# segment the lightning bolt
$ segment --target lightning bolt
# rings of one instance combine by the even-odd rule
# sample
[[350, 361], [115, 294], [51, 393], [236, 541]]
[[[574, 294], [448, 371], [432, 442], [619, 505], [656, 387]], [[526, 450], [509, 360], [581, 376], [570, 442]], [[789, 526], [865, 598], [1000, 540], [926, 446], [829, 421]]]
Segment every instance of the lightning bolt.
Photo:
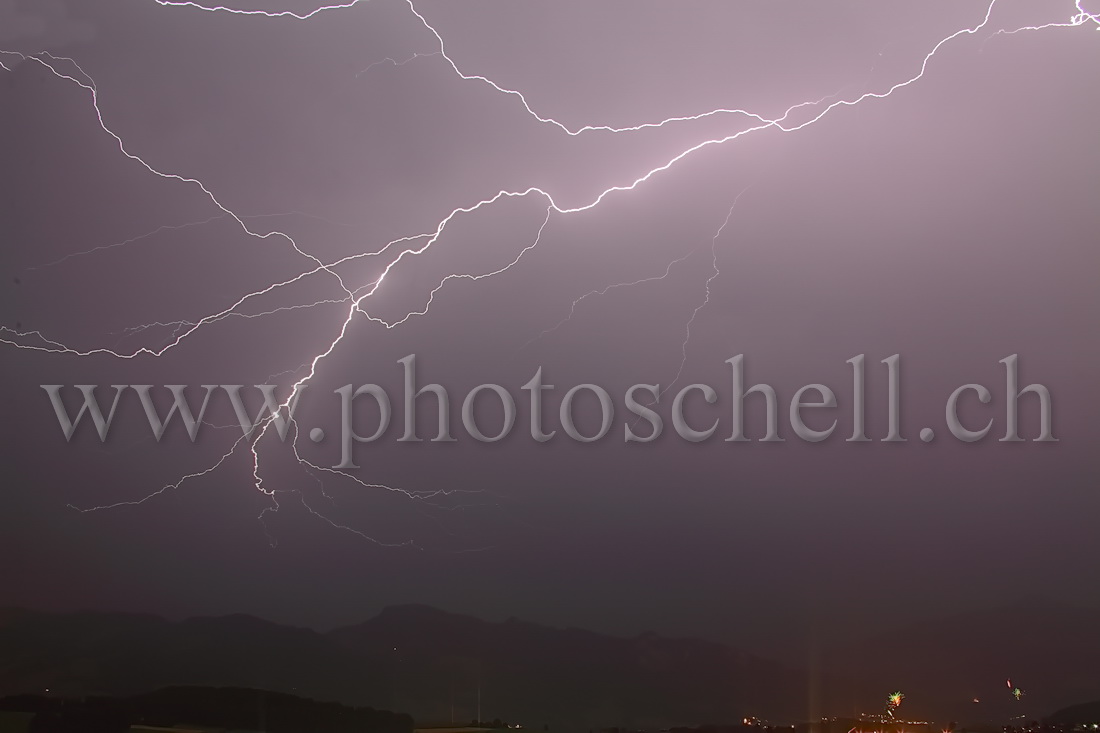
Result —
[[568, 315], [553, 326], [546, 329], [525, 344], [525, 348], [557, 330], [572, 320], [576, 312], [577, 307], [584, 301], [591, 297], [603, 296], [616, 289], [633, 287], [638, 285], [665, 280], [669, 276], [674, 266], [683, 262], [695, 253], [690, 252], [669, 262], [662, 274], [643, 278], [632, 281], [615, 283], [600, 289], [587, 292], [572, 301]]
[[[452, 280], [476, 281], [503, 275], [519, 264], [526, 253], [538, 246], [552, 218], [592, 210], [612, 195], [629, 193], [690, 156], [768, 130], [792, 134], [814, 124], [836, 110], [887, 98], [922, 79], [940, 49], [954, 40], [987, 31], [997, 0], [991, 0], [979, 22], [942, 38], [922, 58], [914, 74], [878, 92], [866, 92], [850, 98], [829, 97], [795, 103], [774, 119], [740, 108], [721, 108], [624, 126], [589, 124], [572, 127], [536, 109], [522, 91], [505, 87], [484, 75], [465, 73], [447, 51], [444, 38], [411, 1], [407, 0], [408, 11], [437, 41], [437, 51], [415, 54], [401, 62], [388, 57], [365, 68], [360, 75], [381, 64], [399, 66], [421, 57], [439, 57], [460, 81], [480, 84], [517, 101], [529, 117], [572, 137], [588, 134], [630, 134], [717, 117], [743, 117], [750, 125], [725, 135], [702, 139], [644, 173], [607, 188], [585, 202], [560, 203], [551, 192], [534, 186], [521, 190], [504, 190], [469, 205], [455, 207], [428, 232], [399, 237], [378, 248], [326, 262], [301, 247], [289, 234], [277, 230], [262, 232], [249, 227], [248, 218], [229, 209], [206, 184], [196, 177], [159, 169], [132, 151], [106, 122], [95, 81], [72, 58], [0, 50], [0, 68], [9, 73], [14, 68], [4, 60], [38, 64], [59, 80], [76, 85], [88, 94], [99, 128], [114, 141], [121, 154], [153, 176], [200, 189], [217, 211], [209, 220], [161, 228], [127, 240], [74, 253], [38, 268], [57, 266], [74, 258], [133, 244], [168, 228], [200, 226], [227, 216], [250, 238], [283, 241], [307, 264], [296, 276], [247, 292], [225, 307], [198, 318], [137, 325], [123, 334], [127, 336], [154, 328], [172, 328], [169, 340], [157, 347], [140, 346], [129, 350], [108, 347], [74, 348], [36, 331], [0, 327], [0, 343], [15, 348], [81, 357], [104, 355], [121, 359], [160, 358], [202, 328], [228, 318], [258, 318], [289, 310], [327, 305], [342, 306], [342, 314], [327, 346], [290, 373], [306, 372], [291, 384], [290, 393], [274, 413], [264, 418], [255, 437], [241, 436], [213, 463], [136, 500], [74, 509], [85, 512], [140, 505], [220, 468], [243, 447], [251, 453], [253, 487], [270, 500], [258, 518], [279, 510], [279, 493], [296, 493], [309, 513], [333, 527], [381, 545], [391, 545], [318, 512], [300, 491], [268, 488], [263, 476], [260, 446], [277, 417], [285, 413], [293, 431], [291, 445], [297, 463], [325, 489], [317, 474], [333, 474], [369, 490], [392, 492], [419, 503], [464, 492], [449, 490], [417, 492], [365, 481], [349, 473], [312, 464], [298, 453], [298, 427], [289, 411], [296, 397], [345, 339], [350, 325], [359, 315], [390, 330], [429, 312], [437, 294]], [[373, 314], [367, 306], [394, 269], [415, 259], [441, 240], [451, 222], [507, 199], [538, 197], [546, 203], [545, 216], [533, 240], [501, 266], [480, 273], [457, 272], [444, 276], [430, 293], [424, 306], [392, 321]], [[309, 12], [247, 10], [183, 0], [153, 0], [157, 5], [169, 8], [255, 17], [270, 20], [307, 21], [321, 14], [349, 10], [365, 0], [320, 6]], [[244, 305], [316, 275], [334, 283], [340, 292], [335, 298], [245, 312]], [[719, 276], [717, 243], [732, 214], [736, 198], [710, 244], [712, 270], [704, 285], [704, 298], [686, 322], [679, 369], [670, 387], [679, 380], [685, 365], [692, 326], [698, 313], [709, 303], [712, 282]], [[1100, 14], [1090, 13], [1076, 0], [1068, 20], [994, 31], [995, 36], [1059, 28], [1100, 27]], [[380, 275], [368, 283], [352, 287], [340, 273], [343, 266], [371, 256], [385, 262]], [[608, 286], [575, 299], [565, 320], [536, 337], [541, 338], [570, 320], [583, 300], [605, 294], [612, 289], [663, 279], [681, 259], [670, 262], [663, 275]], [[792, 118], [805, 109], [811, 111], [798, 122]], [[410, 540], [397, 546], [416, 546]]]
[[416, 52], [402, 61], [398, 61], [390, 57], [387, 57], [378, 61], [373, 62], [356, 74], [357, 77], [365, 74], [375, 67], [389, 64], [395, 67], [401, 67], [419, 58], [426, 58], [440, 55], [440, 52], [436, 51], [437, 52], [425, 53]]
[[711, 273], [704, 283], [704, 301], [695, 307], [685, 325], [683, 341], [681, 345], [681, 361], [674, 377], [669, 384], [658, 393], [658, 398], [662, 396], [678, 382], [686, 365], [688, 344], [691, 337], [691, 328], [700, 311], [710, 303], [711, 285], [720, 275], [718, 264], [717, 245], [722, 233], [730, 221], [739, 199], [750, 189], [746, 188], [735, 197], [722, 223], [716, 231], [710, 242], [711, 266]]

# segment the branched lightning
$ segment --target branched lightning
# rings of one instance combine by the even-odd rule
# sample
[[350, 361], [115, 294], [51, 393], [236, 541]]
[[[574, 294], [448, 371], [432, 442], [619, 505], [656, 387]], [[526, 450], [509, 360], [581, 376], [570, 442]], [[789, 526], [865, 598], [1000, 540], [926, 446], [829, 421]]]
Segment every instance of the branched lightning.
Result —
[[[342, 306], [342, 313], [325, 347], [289, 374], [298, 375], [277, 411], [263, 418], [255, 434], [241, 435], [221, 457], [204, 469], [190, 473], [139, 499], [76, 509], [85, 512], [139, 505], [221, 468], [244, 444], [252, 455], [253, 487], [269, 499], [259, 518], [280, 508], [278, 494], [288, 491], [266, 487], [261, 466], [260, 445], [272, 424], [285, 412], [293, 430], [291, 443], [296, 462], [321, 485], [324, 495], [324, 486], [317, 474], [330, 473], [368, 490], [392, 492], [428, 506], [434, 498], [475, 491], [442, 490], [415, 492], [363, 480], [344, 471], [322, 467], [303, 458], [298, 451], [298, 427], [289, 411], [300, 391], [315, 377], [325, 359], [337, 350], [358, 315], [391, 330], [430, 311], [437, 294], [452, 280], [478, 281], [503, 274], [518, 266], [526, 253], [538, 246], [552, 217], [590, 211], [611, 195], [630, 192], [697, 152], [769, 130], [792, 134], [817, 122], [836, 109], [887, 98], [922, 79], [939, 50], [956, 39], [987, 31], [997, 0], [991, 0], [979, 22], [942, 38], [923, 56], [914, 74], [878, 92], [866, 92], [850, 98], [829, 97], [795, 103], [774, 119], [744, 109], [722, 108], [626, 126], [595, 124], [572, 126], [536, 111], [523, 92], [500, 85], [486, 76], [464, 72], [447, 51], [443, 37], [410, 0], [406, 0], [410, 12], [436, 40], [437, 51], [415, 54], [401, 61], [388, 57], [367, 66], [360, 75], [383, 63], [398, 67], [418, 58], [439, 56], [461, 81], [476, 82], [517, 101], [535, 121], [552, 126], [571, 137], [589, 133], [617, 134], [632, 133], [723, 116], [740, 116], [752, 122], [748, 127], [695, 142], [667, 160], [584, 201], [562, 204], [551, 192], [533, 186], [520, 190], [504, 190], [468, 205], [456, 206], [429, 231], [397, 238], [375, 250], [356, 253], [327, 263], [304, 249], [290, 235], [280, 231], [259, 232], [249, 227], [246, 216], [234, 212], [198, 177], [161, 170], [131, 150], [106, 122], [96, 84], [75, 60], [43, 52], [35, 55], [0, 50], [0, 69], [10, 73], [14, 67], [4, 60], [38, 64], [61, 81], [71, 83], [88, 93], [100, 129], [113, 140], [121, 154], [155, 177], [198, 188], [219, 212], [204, 221], [162, 227], [127, 240], [74, 253], [31, 269], [54, 267], [73, 259], [128, 245], [166, 230], [200, 226], [228, 216], [249, 237], [285, 241], [307, 264], [297, 275], [245, 293], [228, 305], [200, 317], [165, 323], [141, 324], [127, 329], [122, 338], [156, 327], [173, 329], [168, 341], [155, 349], [144, 345], [128, 351], [103, 347], [76, 349], [37, 331], [0, 327], [0, 343], [16, 348], [81, 357], [103, 355], [121, 359], [162, 357], [200, 329], [231, 317], [249, 319], [323, 305]], [[389, 273], [427, 251], [442, 238], [449, 225], [458, 218], [489, 208], [505, 199], [535, 197], [545, 200], [545, 216], [533, 240], [500, 266], [482, 273], [456, 272], [444, 276], [430, 292], [424, 305], [390, 321], [370, 312], [369, 301], [382, 290]], [[324, 277], [339, 287], [337, 296], [309, 302], [245, 311], [245, 304], [316, 275]], [[158, 6], [263, 18], [305, 21], [325, 13], [351, 9], [365, 0], [322, 6], [308, 12], [246, 10], [223, 6], [209, 6], [190, 0], [153, 0]], [[711, 284], [719, 276], [717, 244], [734, 211], [739, 194], [711, 241], [711, 272], [704, 284], [704, 298], [686, 322], [679, 369], [666, 390], [679, 380], [687, 359], [687, 349], [696, 315], [710, 302]], [[999, 35], [1092, 25], [1100, 30], [1100, 14], [1085, 12], [1081, 0], [1074, 0], [1075, 12], [1067, 20], [992, 32]], [[342, 266], [365, 257], [376, 257], [386, 264], [371, 282], [352, 286], [340, 272]], [[568, 317], [535, 338], [541, 338], [570, 320], [583, 299], [604, 295], [611, 290], [665, 278], [687, 255], [669, 263], [663, 274], [591, 291], [572, 301]], [[387, 544], [318, 512], [300, 491], [296, 491], [305, 509], [327, 524], [379, 544]], [[810, 116], [794, 122], [791, 117], [802, 110], [812, 110]]]
[[729, 223], [738, 202], [748, 189], [746, 188], [735, 197], [722, 223], [716, 231], [710, 242], [711, 266], [711, 273], [704, 283], [704, 298], [702, 303], [695, 307], [685, 325], [683, 341], [681, 345], [681, 360], [674, 378], [658, 393], [658, 398], [662, 396], [668, 391], [679, 381], [687, 362], [687, 350], [691, 335], [691, 328], [700, 311], [710, 303], [711, 285], [720, 275], [720, 270], [718, 266], [717, 245], [723, 231]]
[[391, 57], [387, 57], [378, 61], [373, 62], [356, 74], [357, 77], [366, 74], [372, 69], [378, 66], [389, 64], [395, 67], [401, 67], [419, 58], [424, 58], [442, 55], [440, 51], [425, 53], [415, 52], [410, 56], [403, 60], [399, 61]]
[[694, 254], [693, 250], [669, 262], [662, 274], [643, 278], [632, 281], [615, 283], [601, 289], [589, 291], [573, 300], [570, 306], [569, 313], [556, 324], [546, 329], [526, 343], [524, 347], [529, 346], [548, 335], [556, 331], [572, 320], [580, 303], [591, 297], [603, 296], [616, 289], [627, 288], [643, 284], [664, 280], [669, 276], [674, 266], [683, 262]]
[[27, 267], [25, 272], [29, 272], [51, 268], [77, 258], [95, 254], [109, 250], [125, 247], [150, 238], [163, 232], [184, 230], [189, 228], [200, 227], [225, 218], [226, 214], [218, 214], [202, 220], [175, 225], [162, 225], [154, 229], [124, 240], [98, 246], [88, 249], [69, 253], [57, 259], [41, 264]]
[[[27, 267], [23, 272], [29, 272], [52, 268], [74, 259], [132, 245], [154, 237], [164, 232], [177, 231], [201, 227], [228, 218], [228, 214], [220, 213], [203, 219], [171, 225], [162, 225], [138, 235], [122, 240], [97, 246], [84, 250], [69, 253], [57, 259], [44, 263]], [[242, 219], [258, 219], [295, 216], [315, 219], [332, 224], [323, 218], [297, 211], [284, 212], [268, 214], [241, 215]]]
[[351, 0], [345, 3], [321, 6], [305, 14], [289, 11], [271, 11], [260, 9], [240, 9], [224, 6], [207, 6], [191, 0], [154, 0], [158, 5], [185, 8], [190, 8], [210, 12], [221, 12], [238, 15], [272, 18], [288, 18], [296, 20], [307, 20], [325, 12], [348, 9], [367, 1], [365, 0]]

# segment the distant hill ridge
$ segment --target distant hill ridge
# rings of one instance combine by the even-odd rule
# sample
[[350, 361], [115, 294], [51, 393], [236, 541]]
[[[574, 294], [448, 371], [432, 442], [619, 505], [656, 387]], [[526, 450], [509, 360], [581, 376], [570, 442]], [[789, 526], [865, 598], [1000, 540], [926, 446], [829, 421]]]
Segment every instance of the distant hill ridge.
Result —
[[[609, 726], [648, 728], [735, 722], [748, 715], [783, 722], [880, 710], [882, 697], [896, 688], [906, 691], [905, 713], [911, 718], [999, 724], [1017, 715], [1040, 719], [1054, 710], [1100, 696], [1100, 613], [1029, 603], [986, 612], [968, 613], [920, 624], [826, 653], [812, 685], [806, 673], [715, 642], [645, 634], [626, 639], [578, 629], [560, 629], [514, 619], [494, 623], [417, 604], [389, 607], [367, 621], [323, 633], [239, 615], [169, 621], [147, 614], [95, 613], [52, 614], [18, 609], [0, 609], [0, 694], [26, 693], [132, 695], [170, 686], [193, 685], [266, 689], [310, 698], [410, 713], [418, 722], [465, 723], [477, 717], [480, 690], [481, 718], [519, 721], [529, 728], [596, 729]], [[1017, 702], [1004, 684], [1010, 678], [1026, 692]]]
[[0, 698], [0, 716], [5, 712], [23, 713], [17, 719], [27, 722], [29, 731], [77, 733], [125, 733], [137, 725], [146, 730], [165, 730], [197, 725], [206, 730], [259, 730], [276, 733], [413, 733], [413, 722], [410, 716], [365, 708], [353, 708], [335, 703], [322, 703], [287, 694], [253, 689], [197, 687], [167, 688], [127, 698], [96, 697], [74, 700], [42, 695], [26, 695]]
[[628, 639], [575, 629], [557, 629], [517, 620], [489, 622], [424, 606], [392, 606], [365, 622], [323, 633], [239, 615], [168, 621], [151, 615], [92, 612], [54, 614], [14, 609], [0, 609], [0, 694], [40, 693], [47, 689], [57, 695], [132, 695], [178, 685], [260, 688], [353, 705], [408, 712], [421, 721], [451, 721], [466, 723], [477, 716], [479, 687], [482, 717], [522, 721], [530, 727], [591, 728], [609, 725], [653, 726], [737, 718], [746, 708], [780, 714], [788, 691], [800, 685], [802, 676], [775, 663], [707, 641], [668, 639], [651, 634]]

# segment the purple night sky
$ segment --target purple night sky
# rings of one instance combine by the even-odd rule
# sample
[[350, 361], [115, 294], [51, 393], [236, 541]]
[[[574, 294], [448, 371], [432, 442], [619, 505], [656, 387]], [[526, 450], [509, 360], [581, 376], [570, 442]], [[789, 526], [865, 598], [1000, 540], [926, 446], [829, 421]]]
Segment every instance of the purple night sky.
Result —
[[[1, 380], [0, 581], [7, 606], [141, 610], [173, 617], [241, 612], [320, 629], [361, 619], [392, 603], [420, 602], [491, 619], [518, 618], [629, 635], [644, 630], [704, 637], [795, 659], [815, 645], [961, 609], [989, 607], [1035, 596], [1099, 605], [1098, 461], [1100, 268], [1098, 23], [1070, 1], [790, 2], [366, 1], [315, 13], [311, 0], [239, 0], [233, 12], [154, 0], [0, 0], [0, 372]], [[280, 396], [311, 374], [299, 406], [297, 451], [268, 435], [258, 443], [260, 490], [239, 427], [206, 427], [194, 445], [177, 423], [156, 443], [134, 393], [125, 394], [106, 443], [86, 424], [66, 443], [41, 384], [104, 384], [168, 384], [228, 384], [278, 384]], [[719, 390], [715, 407], [690, 397], [693, 425], [721, 420], [715, 438], [693, 445], [670, 430], [653, 443], [624, 443], [624, 390], [636, 383], [660, 384], [662, 411], [681, 386], [704, 382]], [[338, 476], [339, 386], [374, 382], [391, 391], [395, 419], [384, 439], [354, 449], [360, 469]], [[420, 380], [450, 389], [454, 443], [401, 443], [401, 357], [416, 353]], [[508, 387], [520, 407], [514, 434], [494, 445], [473, 441], [458, 421], [464, 394], [489, 381]], [[561, 394], [580, 382], [605, 386], [617, 407], [610, 435], [590, 445], [568, 439], [557, 424]], [[760, 397], [748, 398], [748, 443], [729, 443], [730, 358], [744, 353], [748, 384], [767, 382], [778, 392], [781, 443], [766, 443]], [[1038, 400], [1021, 398], [1021, 443], [1005, 443], [1005, 356], [1019, 353], [1022, 385], [1040, 382], [1053, 394], [1055, 443], [1038, 442]], [[798, 387], [820, 381], [837, 392], [837, 433], [817, 444], [793, 436], [786, 408]], [[954, 388], [975, 381], [990, 387], [994, 400], [962, 410], [968, 426], [995, 420], [987, 439], [966, 445], [947, 434], [943, 406]], [[852, 429], [851, 358], [861, 353], [868, 361], [867, 443], [845, 442]], [[541, 365], [548, 384], [545, 420], [559, 435], [542, 445], [530, 438], [526, 383]], [[902, 355], [902, 443], [886, 443], [886, 357]], [[578, 427], [593, 433], [599, 404], [590, 395], [577, 401]], [[207, 421], [232, 426], [229, 404], [214, 397]], [[478, 410], [490, 433], [502, 414], [488, 396]], [[377, 416], [364, 399], [355, 418], [365, 434]], [[867, 590], [898, 600], [883, 606], [856, 601]], [[422, 410], [421, 433], [434, 434], [435, 409]], [[316, 444], [306, 436], [319, 425], [330, 437]]]

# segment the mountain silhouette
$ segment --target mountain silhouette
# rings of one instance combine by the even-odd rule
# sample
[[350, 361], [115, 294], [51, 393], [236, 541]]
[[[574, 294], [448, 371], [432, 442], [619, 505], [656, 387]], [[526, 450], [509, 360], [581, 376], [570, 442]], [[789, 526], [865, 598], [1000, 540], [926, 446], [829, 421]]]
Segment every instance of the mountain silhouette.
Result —
[[366, 622], [325, 633], [280, 625], [247, 616], [196, 618], [175, 622], [147, 615], [103, 613], [52, 614], [13, 609], [0, 612], [0, 695], [43, 693], [75, 697], [90, 695], [133, 695], [165, 687], [184, 685], [257, 688], [411, 714], [419, 721], [450, 722], [466, 723], [478, 716], [478, 695], [482, 717], [564, 730], [619, 725], [641, 727], [734, 720], [746, 714], [784, 715], [789, 692], [802, 684], [800, 673], [716, 643], [647, 635], [624, 639], [573, 629], [562, 630], [513, 620], [495, 624], [422, 606], [390, 607]]
[[[648, 634], [627, 638], [511, 620], [496, 623], [416, 605], [389, 607], [365, 622], [323, 633], [238, 615], [169, 621], [150, 615], [111, 613], [54, 614], [15, 609], [0, 610], [0, 695], [49, 693], [62, 696], [135, 695], [166, 687], [192, 685], [265, 689], [320, 700], [408, 713], [421, 724], [500, 719], [533, 728], [584, 730], [611, 727], [650, 728], [735, 722], [747, 716], [786, 722], [881, 711], [887, 694], [897, 689], [905, 691], [902, 718], [1001, 725], [1017, 715], [1039, 720], [1057, 709], [1100, 697], [1100, 617], [1095, 610], [1067, 608], [1034, 602], [988, 611], [966, 613], [920, 624], [825, 652], [812, 680], [802, 671], [713, 642]], [[1008, 681], [1025, 691], [1020, 701], [1013, 697]]]

